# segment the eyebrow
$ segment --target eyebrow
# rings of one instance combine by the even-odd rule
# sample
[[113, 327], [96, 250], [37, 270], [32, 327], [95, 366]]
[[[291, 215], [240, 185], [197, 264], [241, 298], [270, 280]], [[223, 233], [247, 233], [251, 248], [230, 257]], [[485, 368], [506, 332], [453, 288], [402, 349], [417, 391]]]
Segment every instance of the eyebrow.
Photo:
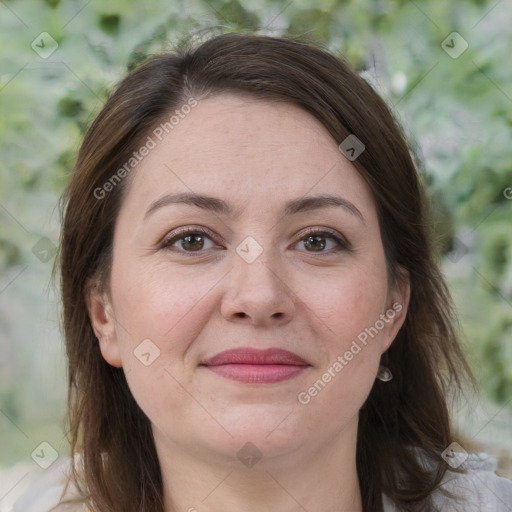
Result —
[[309, 211], [317, 209], [333, 207], [341, 207], [360, 219], [364, 224], [365, 220], [364, 217], [360, 210], [351, 202], [339, 196], [325, 195], [320, 196], [306, 197], [290, 201], [285, 205], [284, 210], [285, 215], [291, 215], [296, 213]]
[[193, 205], [205, 210], [220, 214], [229, 215], [233, 215], [235, 210], [225, 201], [221, 199], [201, 194], [193, 193], [181, 193], [179, 194], [167, 194], [152, 203], [146, 212], [144, 216], [146, 218], [155, 211], [163, 207], [174, 204], [182, 204]]
[[[169, 205], [180, 204], [193, 205], [204, 210], [224, 215], [233, 216], [237, 213], [231, 205], [222, 199], [202, 194], [194, 193], [181, 193], [177, 194], [167, 194], [153, 202], [149, 207], [144, 216], [145, 219], [157, 210]], [[352, 203], [346, 199], [338, 196], [328, 195], [320, 195], [322, 196], [305, 197], [287, 202], [283, 209], [284, 215], [290, 215], [324, 208], [341, 207], [360, 219], [364, 224], [365, 220], [360, 210]]]

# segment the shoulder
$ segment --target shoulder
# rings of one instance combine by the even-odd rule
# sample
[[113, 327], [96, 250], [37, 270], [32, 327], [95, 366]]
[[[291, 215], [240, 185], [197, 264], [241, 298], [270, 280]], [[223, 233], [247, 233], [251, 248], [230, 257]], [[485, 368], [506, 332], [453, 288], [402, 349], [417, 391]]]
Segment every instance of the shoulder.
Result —
[[[458, 473], [448, 470], [445, 475], [439, 487], [431, 495], [431, 506], [433, 510], [440, 510], [444, 512], [457, 512], [461, 510], [465, 512], [512, 512], [512, 481], [498, 476], [495, 472], [497, 465], [497, 461], [486, 454], [479, 454], [469, 453], [465, 461], [458, 467], [466, 472]], [[398, 512], [398, 508], [384, 494], [383, 498], [384, 512]], [[446, 494], [451, 493], [453, 498]]]
[[[512, 481], [498, 476], [495, 472], [497, 465], [496, 460], [485, 454], [468, 454], [467, 458], [459, 467], [466, 471], [462, 475], [447, 470], [441, 488], [458, 496], [463, 504], [465, 512], [509, 512], [512, 508]], [[435, 505], [443, 506], [449, 503], [446, 497], [436, 492], [433, 498]]]
[[31, 484], [27, 490], [13, 505], [11, 512], [51, 512], [55, 507], [55, 512], [76, 512], [84, 510], [80, 504], [70, 505], [60, 505], [62, 500], [72, 497], [73, 491], [70, 491], [70, 478], [72, 466], [71, 458], [63, 458], [56, 462]]

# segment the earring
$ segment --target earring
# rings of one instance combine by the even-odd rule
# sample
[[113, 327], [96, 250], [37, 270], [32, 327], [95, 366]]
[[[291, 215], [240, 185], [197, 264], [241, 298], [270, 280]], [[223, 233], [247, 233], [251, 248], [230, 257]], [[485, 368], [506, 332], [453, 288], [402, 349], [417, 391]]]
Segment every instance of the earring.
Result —
[[388, 382], [388, 381], [392, 380], [393, 376], [391, 371], [386, 367], [382, 365], [380, 365], [376, 376], [378, 379], [384, 382]]

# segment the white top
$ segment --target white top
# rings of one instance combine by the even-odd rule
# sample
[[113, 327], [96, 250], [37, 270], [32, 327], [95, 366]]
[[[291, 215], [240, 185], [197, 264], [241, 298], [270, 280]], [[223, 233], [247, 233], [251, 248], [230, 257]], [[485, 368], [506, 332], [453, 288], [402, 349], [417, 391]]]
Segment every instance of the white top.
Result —
[[[437, 489], [432, 496], [434, 506], [443, 512], [507, 512], [512, 512], [512, 481], [498, 476], [494, 472], [497, 462], [486, 454], [469, 454], [468, 458], [460, 467], [469, 471], [463, 475], [447, 471], [444, 477], [441, 487], [459, 496], [462, 501], [457, 503], [442, 494]], [[55, 463], [40, 477], [33, 483], [26, 493], [19, 498], [14, 505], [11, 512], [48, 512], [59, 503], [69, 476], [70, 458]], [[384, 512], [400, 512], [391, 501], [383, 494]], [[60, 512], [76, 512], [85, 510], [81, 505], [69, 506], [62, 506], [56, 509]]]

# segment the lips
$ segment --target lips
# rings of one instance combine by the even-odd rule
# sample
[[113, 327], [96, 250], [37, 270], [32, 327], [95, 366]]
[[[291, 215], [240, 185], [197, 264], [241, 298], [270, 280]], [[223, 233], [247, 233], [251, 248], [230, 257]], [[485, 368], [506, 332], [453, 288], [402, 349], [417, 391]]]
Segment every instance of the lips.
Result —
[[218, 375], [229, 379], [247, 383], [274, 383], [293, 378], [311, 366], [296, 354], [282, 349], [272, 348], [263, 350], [259, 349], [244, 348], [242, 349], [234, 349], [222, 352], [202, 362], [200, 366], [205, 367]]
[[243, 349], [233, 349], [222, 352], [203, 362], [202, 364], [208, 366], [213, 366], [229, 364], [275, 365], [292, 365], [299, 366], [308, 365], [308, 363], [294, 353], [281, 349], [277, 349], [273, 348], [261, 350], [248, 348]]

